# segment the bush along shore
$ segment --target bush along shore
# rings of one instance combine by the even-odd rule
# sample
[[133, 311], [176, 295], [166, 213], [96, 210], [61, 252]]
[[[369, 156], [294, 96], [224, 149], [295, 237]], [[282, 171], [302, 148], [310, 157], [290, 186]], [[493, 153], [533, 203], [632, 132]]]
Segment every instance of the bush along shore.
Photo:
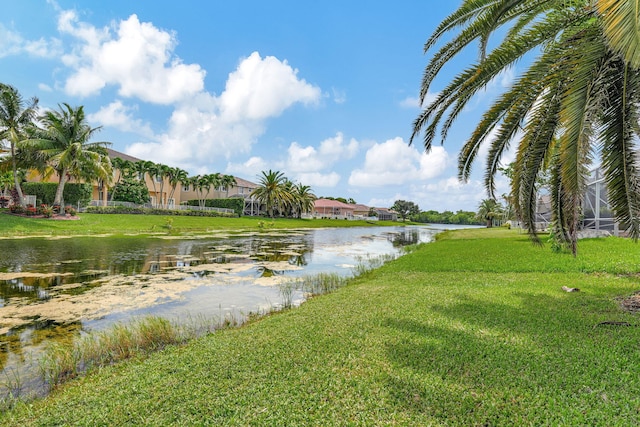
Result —
[[0, 423], [7, 425], [551, 425], [638, 425], [640, 421], [640, 332], [638, 315], [629, 309], [640, 287], [638, 246], [629, 240], [614, 238], [581, 240], [578, 257], [533, 246], [527, 238], [510, 229], [453, 231], [375, 270], [365, 272], [337, 291], [305, 302], [301, 307], [198, 338], [183, 345], [167, 345], [161, 352], [98, 369], [89, 375], [61, 386], [45, 399], [17, 405], [0, 416]]

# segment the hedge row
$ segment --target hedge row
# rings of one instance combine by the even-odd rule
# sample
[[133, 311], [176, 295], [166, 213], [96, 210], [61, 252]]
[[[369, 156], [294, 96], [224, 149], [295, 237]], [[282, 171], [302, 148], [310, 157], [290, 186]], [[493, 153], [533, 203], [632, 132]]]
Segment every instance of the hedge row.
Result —
[[138, 207], [115, 206], [114, 207], [90, 206], [85, 209], [85, 212], [99, 214], [131, 214], [154, 215], [192, 216], [213, 217], [236, 217], [235, 214], [221, 212], [209, 211], [176, 210], [159, 209]]
[[[79, 206], [86, 206], [92, 199], [93, 188], [91, 184], [87, 183], [67, 183], [64, 188], [63, 197], [65, 205]], [[21, 184], [22, 190], [24, 195], [35, 195], [37, 200], [36, 205], [38, 206], [42, 204], [53, 205], [58, 184], [54, 183], [32, 182], [27, 182]]]
[[[228, 198], [224, 199], [208, 199], [204, 202], [206, 207], [213, 207], [220, 208], [233, 209], [237, 216], [242, 216], [244, 209], [244, 200], [240, 198]], [[188, 206], [200, 206], [198, 199], [186, 201]]]

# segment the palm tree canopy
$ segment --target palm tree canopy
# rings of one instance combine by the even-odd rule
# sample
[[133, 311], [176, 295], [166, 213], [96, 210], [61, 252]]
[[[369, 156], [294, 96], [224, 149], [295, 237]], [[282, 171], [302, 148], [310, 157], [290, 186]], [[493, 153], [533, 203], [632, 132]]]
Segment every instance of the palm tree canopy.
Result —
[[257, 198], [261, 203], [265, 204], [270, 217], [274, 217], [274, 208], [283, 208], [291, 199], [291, 193], [287, 191], [285, 187], [287, 180], [283, 172], [269, 170], [268, 172], [262, 171], [262, 174], [259, 178], [258, 186], [251, 194], [251, 196]]
[[8, 141], [10, 148], [10, 158], [13, 175], [14, 185], [17, 191], [22, 204], [24, 204], [22, 192], [18, 175], [18, 154], [19, 144], [26, 136], [26, 131], [34, 126], [34, 122], [37, 112], [38, 99], [34, 97], [26, 103], [17, 89], [12, 86], [0, 83], [0, 142]]
[[[482, 143], [489, 143], [484, 185], [490, 197], [494, 196], [494, 180], [502, 155], [514, 143], [518, 145], [512, 182], [512, 197], [516, 211], [536, 242], [535, 211], [538, 177], [548, 165], [552, 175], [551, 186], [554, 221], [558, 224], [557, 231], [575, 253], [581, 201], [593, 153], [599, 150], [609, 192], [610, 201], [617, 218], [627, 225], [632, 237], [640, 236], [640, 199], [635, 141], [639, 135], [640, 72], [611, 47], [603, 28], [603, 17], [590, 0], [465, 0], [458, 10], [444, 20], [425, 44], [425, 50], [430, 51], [445, 34], [457, 31], [432, 57], [425, 69], [420, 94], [423, 103], [433, 81], [447, 62], [468, 45], [477, 41], [480, 48], [480, 59], [458, 74], [421, 113], [415, 121], [411, 142], [422, 132], [425, 150], [430, 149], [439, 129], [442, 140], [446, 140], [448, 131], [470, 100], [503, 72], [529, 53], [537, 55], [533, 61], [486, 111], [459, 154], [459, 179], [467, 180]], [[493, 50], [487, 52], [487, 40], [499, 30], [505, 35]]]
[[55, 203], [61, 204], [64, 187], [68, 177], [87, 180], [102, 179], [110, 182], [112, 175], [112, 166], [105, 147], [110, 144], [106, 142], [88, 142], [99, 128], [91, 128], [88, 124], [82, 106], [74, 108], [65, 103], [59, 106], [59, 110], [46, 111], [40, 119], [43, 127], [35, 132], [33, 138], [23, 141], [24, 146], [35, 152], [46, 162], [49, 167], [57, 172], [59, 179], [59, 185], [56, 192]]

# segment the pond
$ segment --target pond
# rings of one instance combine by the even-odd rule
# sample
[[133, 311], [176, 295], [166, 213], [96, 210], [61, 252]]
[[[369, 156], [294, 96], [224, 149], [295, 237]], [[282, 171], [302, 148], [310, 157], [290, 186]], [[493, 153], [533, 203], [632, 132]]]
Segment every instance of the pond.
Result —
[[[53, 341], [69, 341], [83, 333], [103, 329], [116, 323], [144, 315], [156, 315], [179, 321], [192, 316], [235, 316], [241, 318], [251, 313], [262, 313], [282, 305], [281, 284], [296, 278], [328, 272], [350, 277], [358, 265], [372, 258], [384, 255], [397, 256], [404, 245], [429, 242], [440, 229], [410, 226], [406, 227], [386, 227], [213, 233], [197, 236], [147, 236], [0, 239], [0, 367], [4, 378], [26, 374], [22, 372], [47, 343]], [[302, 302], [305, 296], [301, 290], [296, 290], [290, 297], [294, 305]]]

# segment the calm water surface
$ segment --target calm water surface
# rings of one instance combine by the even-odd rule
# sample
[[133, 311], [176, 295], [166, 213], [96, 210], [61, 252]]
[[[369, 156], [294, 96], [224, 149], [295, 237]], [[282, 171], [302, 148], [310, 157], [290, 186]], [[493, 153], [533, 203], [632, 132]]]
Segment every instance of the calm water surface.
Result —
[[[20, 366], [27, 365], [44, 345], [52, 340], [70, 340], [88, 331], [103, 329], [117, 322], [148, 314], [177, 319], [202, 315], [209, 317], [232, 315], [241, 316], [279, 306], [283, 302], [279, 284], [297, 277], [329, 272], [349, 277], [358, 263], [366, 263], [367, 258], [390, 254], [398, 255], [404, 245], [431, 241], [440, 229], [424, 227], [374, 227], [252, 233], [180, 237], [165, 236], [149, 237], [80, 237], [56, 239], [37, 238], [0, 240], [0, 369], [5, 379], [15, 374]], [[305, 296], [298, 290], [294, 295], [294, 304], [301, 303]]]

